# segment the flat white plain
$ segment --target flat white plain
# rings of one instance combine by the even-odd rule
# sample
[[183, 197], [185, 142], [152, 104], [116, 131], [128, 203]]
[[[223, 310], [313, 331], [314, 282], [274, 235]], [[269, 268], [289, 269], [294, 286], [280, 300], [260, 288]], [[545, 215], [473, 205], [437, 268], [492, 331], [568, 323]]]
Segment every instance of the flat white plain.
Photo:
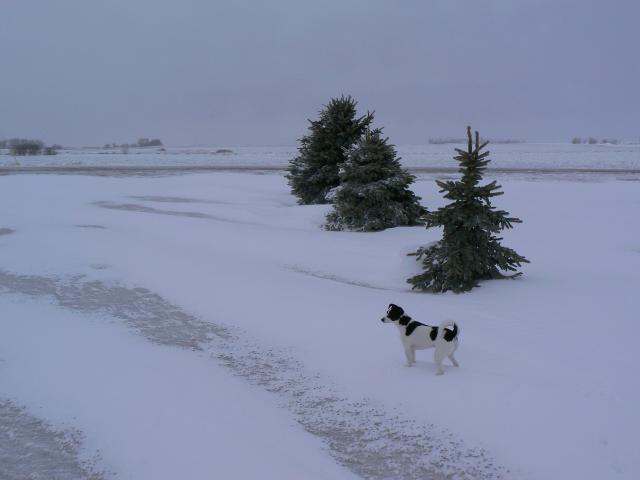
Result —
[[[0, 226], [14, 231], [0, 237], [0, 269], [11, 274], [63, 279], [81, 275], [88, 280], [149, 289], [198, 318], [228, 326], [297, 359], [309, 373], [329, 380], [346, 398], [370, 398], [389, 410], [397, 409], [420, 423], [435, 425], [486, 451], [518, 478], [634, 479], [640, 475], [636, 446], [640, 428], [637, 406], [640, 401], [637, 349], [640, 278], [640, 183], [617, 181], [586, 182], [502, 179], [505, 194], [495, 202], [525, 222], [504, 233], [504, 243], [532, 260], [518, 280], [486, 282], [472, 293], [434, 295], [411, 292], [404, 280], [420, 268], [407, 254], [440, 234], [420, 228], [397, 228], [377, 233], [324, 232], [320, 227], [329, 206], [297, 206], [281, 174], [214, 173], [175, 176], [118, 178], [72, 175], [12, 175], [0, 177]], [[74, 312], [55, 304], [51, 295], [38, 297], [6, 292], [0, 296], [0, 395], [26, 407], [29, 412], [60, 428], [71, 426], [83, 432], [86, 452], [100, 452], [100, 467], [114, 472], [117, 478], [205, 478], [215, 472], [227, 478], [350, 478], [353, 473], [334, 463], [320, 440], [304, 432], [273, 396], [241, 380], [199, 353], [150, 344], [105, 314]], [[452, 317], [461, 325], [460, 369], [448, 368], [444, 376], [436, 377], [430, 355], [419, 355], [417, 366], [406, 369], [396, 331], [378, 321], [389, 303], [400, 304], [415, 319], [431, 325]], [[413, 186], [425, 206], [434, 208], [444, 203], [432, 179], [422, 178]]]

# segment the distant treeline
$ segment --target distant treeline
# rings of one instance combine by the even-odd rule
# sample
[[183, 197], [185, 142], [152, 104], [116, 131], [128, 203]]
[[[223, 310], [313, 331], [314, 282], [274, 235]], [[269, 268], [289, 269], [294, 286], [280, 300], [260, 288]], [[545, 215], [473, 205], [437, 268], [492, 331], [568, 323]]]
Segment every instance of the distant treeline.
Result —
[[597, 143], [606, 144], [611, 144], [615, 145], [619, 143], [619, 139], [607, 139], [605, 138], [600, 141], [593, 137], [584, 138], [577, 137], [573, 137], [571, 141], [572, 144], [599, 144]]
[[62, 149], [62, 145], [55, 144], [47, 147], [42, 141], [32, 139], [12, 138], [10, 139], [0, 140], [0, 149], [9, 149], [11, 155], [17, 156], [36, 155], [42, 154], [49, 155], [56, 155], [58, 150]]
[[[466, 144], [468, 139], [460, 138], [432, 138], [428, 140], [429, 144], [437, 145], [450, 144]], [[495, 139], [489, 140], [481, 138], [482, 142], [487, 141], [494, 144], [514, 144], [525, 143], [525, 140], [501, 139]]]
[[159, 147], [163, 146], [162, 140], [155, 138], [156, 139], [151, 139], [144, 137], [139, 139], [136, 143], [132, 144], [128, 144], [126, 143], [122, 144], [112, 143], [110, 144], [108, 143], [104, 145], [105, 149], [113, 148], [117, 148], [126, 149], [133, 147]]

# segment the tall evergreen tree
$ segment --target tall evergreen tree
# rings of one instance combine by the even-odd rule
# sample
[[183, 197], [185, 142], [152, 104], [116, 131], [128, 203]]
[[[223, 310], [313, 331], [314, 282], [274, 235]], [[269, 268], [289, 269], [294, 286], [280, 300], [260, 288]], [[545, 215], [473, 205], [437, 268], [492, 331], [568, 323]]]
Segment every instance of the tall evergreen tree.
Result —
[[298, 204], [322, 204], [328, 202], [327, 193], [339, 185], [339, 165], [345, 161], [345, 150], [353, 145], [364, 132], [373, 120], [373, 113], [368, 112], [365, 116], [357, 117], [356, 109], [357, 103], [350, 95], [332, 99], [321, 111], [317, 120], [309, 120], [310, 125], [308, 134], [302, 137], [298, 151], [298, 156], [290, 161], [287, 178], [293, 194], [298, 197]]
[[346, 160], [341, 166], [339, 176], [340, 184], [335, 191], [334, 210], [328, 214], [325, 227], [329, 230], [375, 231], [402, 225], [420, 225], [420, 216], [425, 212], [419, 203], [420, 199], [409, 188], [415, 177], [402, 168], [393, 145], [388, 143], [388, 138], [382, 137], [382, 129], [366, 130], [356, 144], [346, 151]]
[[456, 149], [458, 154], [455, 158], [460, 164], [459, 171], [463, 177], [458, 181], [436, 181], [446, 198], [453, 202], [433, 212], [425, 214], [426, 228], [443, 226], [443, 236], [441, 240], [430, 245], [419, 248], [415, 255], [422, 261], [424, 272], [407, 280], [415, 289], [437, 292], [451, 291], [458, 292], [467, 291], [478, 285], [479, 280], [514, 277], [522, 273], [517, 273], [509, 275], [505, 272], [513, 272], [528, 260], [511, 249], [500, 245], [501, 239], [497, 235], [501, 230], [511, 228], [513, 223], [522, 223], [518, 218], [508, 216], [508, 212], [496, 209], [491, 204], [491, 198], [503, 194], [495, 181], [485, 185], [479, 185], [489, 160], [489, 151], [481, 152], [489, 142], [480, 143], [478, 132], [475, 132], [475, 147], [472, 140], [471, 129], [467, 127], [468, 146], [467, 151]]

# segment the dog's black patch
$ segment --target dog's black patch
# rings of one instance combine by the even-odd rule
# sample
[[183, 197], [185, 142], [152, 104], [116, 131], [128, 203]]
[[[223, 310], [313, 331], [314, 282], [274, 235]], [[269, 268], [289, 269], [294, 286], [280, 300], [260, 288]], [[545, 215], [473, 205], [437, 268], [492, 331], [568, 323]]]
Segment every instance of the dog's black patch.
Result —
[[399, 324], [405, 326], [409, 325], [412, 320], [410, 319], [412, 318], [406, 315], [402, 315], [399, 320]]
[[445, 328], [445, 331], [443, 337], [445, 341], [449, 342], [455, 339], [457, 335], [458, 331], [457, 324], [454, 323], [453, 328], [454, 329]]
[[438, 327], [431, 327], [430, 335], [430, 339], [433, 341], [435, 341], [437, 337], [438, 331]]
[[425, 325], [421, 323], [416, 321], [410, 321], [406, 328], [406, 336], [410, 336], [418, 326], [423, 326]]

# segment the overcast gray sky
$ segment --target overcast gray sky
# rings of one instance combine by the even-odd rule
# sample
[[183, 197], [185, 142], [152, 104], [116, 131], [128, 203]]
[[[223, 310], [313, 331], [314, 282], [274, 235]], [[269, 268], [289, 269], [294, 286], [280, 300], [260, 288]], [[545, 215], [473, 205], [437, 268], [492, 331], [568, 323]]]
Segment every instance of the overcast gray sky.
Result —
[[305, 131], [307, 122], [329, 98], [343, 93], [355, 96], [362, 110], [376, 110], [376, 122], [395, 143], [425, 143], [430, 137], [461, 136], [469, 122], [486, 137], [565, 141], [574, 135], [640, 139], [640, 1], [636, 0], [321, 0], [1, 0], [0, 11], [0, 138], [19, 136], [72, 145], [101, 145], [108, 142], [131, 142], [142, 136], [159, 137], [171, 145], [292, 145]]

